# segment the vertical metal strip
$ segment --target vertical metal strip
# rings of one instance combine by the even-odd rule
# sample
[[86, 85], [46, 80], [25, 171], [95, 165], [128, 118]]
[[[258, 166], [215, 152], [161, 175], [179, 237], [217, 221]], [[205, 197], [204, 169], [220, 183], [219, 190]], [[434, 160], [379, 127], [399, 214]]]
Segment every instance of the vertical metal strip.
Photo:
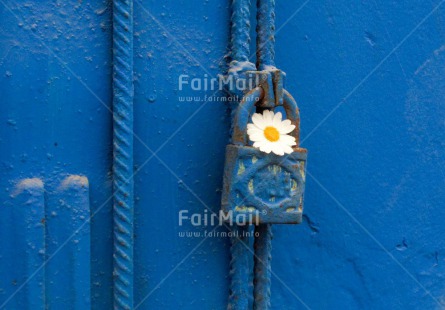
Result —
[[[85, 176], [71, 175], [66, 178], [62, 183], [60, 193], [64, 199], [67, 206], [71, 206], [71, 217], [70, 224], [76, 233], [69, 247], [71, 252], [70, 256], [72, 272], [72, 287], [73, 295], [70, 301], [74, 309], [91, 309], [91, 227], [89, 219], [91, 218], [89, 195], [89, 181]], [[63, 226], [69, 223], [61, 223]]]
[[113, 0], [113, 127], [113, 144], [114, 148], [113, 167], [114, 191], [114, 269], [113, 273], [114, 279], [114, 309], [133, 309], [133, 218], [134, 214], [133, 195], [133, 100], [134, 93], [133, 84], [133, 0]]
[[274, 9], [275, 5], [275, 0], [258, 0], [257, 4], [257, 66], [258, 70], [265, 70], [269, 68], [275, 68], [274, 58], [275, 56], [274, 48], [275, 42], [275, 13]]
[[86, 177], [78, 175], [70, 175], [65, 178], [54, 192], [49, 195], [46, 208], [46, 239], [47, 263], [45, 268], [46, 288], [46, 306], [50, 309], [63, 309], [68, 304], [72, 305], [73, 309], [91, 309], [91, 241], [89, 191], [89, 183]]
[[11, 278], [0, 279], [0, 282], [4, 281], [5, 286], [11, 285], [12, 289], [11, 294], [2, 306], [0, 302], [0, 308], [11, 309], [44, 309], [44, 271], [41, 267], [44, 262], [45, 252], [44, 229], [44, 186], [42, 180], [37, 178], [21, 180], [16, 187], [13, 194], [12, 218], [9, 218], [12, 224], [12, 234], [9, 236], [12, 240], [10, 251], [11, 256], [5, 258], [1, 263], [9, 264]]
[[255, 227], [255, 233], [256, 237], [254, 243], [255, 254], [254, 271], [254, 309], [259, 310], [266, 310], [271, 308], [270, 298], [271, 294], [270, 290], [271, 284], [271, 261], [272, 239], [273, 236], [271, 224], [261, 224]]

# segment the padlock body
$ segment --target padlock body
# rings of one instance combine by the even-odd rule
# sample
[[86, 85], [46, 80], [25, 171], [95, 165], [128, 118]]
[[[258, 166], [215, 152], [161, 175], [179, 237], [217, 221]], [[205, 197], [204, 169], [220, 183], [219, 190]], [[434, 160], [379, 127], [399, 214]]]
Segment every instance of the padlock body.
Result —
[[305, 182], [307, 153], [306, 149], [295, 147], [293, 153], [283, 156], [279, 156], [272, 153], [268, 154], [250, 146], [242, 146], [229, 144], [226, 149], [226, 154], [222, 198], [222, 209], [228, 221], [241, 218], [252, 224], [269, 223], [298, 223], [302, 222], [303, 201]]

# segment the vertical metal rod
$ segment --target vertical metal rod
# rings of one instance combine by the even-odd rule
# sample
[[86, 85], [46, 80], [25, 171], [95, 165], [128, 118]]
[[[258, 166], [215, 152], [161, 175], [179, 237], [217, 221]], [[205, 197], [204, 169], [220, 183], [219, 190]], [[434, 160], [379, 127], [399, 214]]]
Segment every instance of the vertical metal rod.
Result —
[[259, 310], [266, 310], [271, 308], [270, 298], [271, 294], [270, 290], [271, 284], [271, 261], [272, 239], [273, 237], [271, 224], [262, 224], [255, 226], [255, 235], [256, 236], [254, 243], [255, 256], [254, 267], [254, 309]]
[[241, 62], [248, 62], [250, 54], [250, 0], [232, 0], [231, 33], [232, 59]]
[[245, 225], [243, 226], [234, 226], [232, 230], [233, 235], [231, 238], [232, 245], [231, 246], [231, 254], [232, 256], [230, 264], [231, 285], [230, 290], [229, 301], [227, 309], [230, 310], [245, 310], [249, 309], [249, 303], [252, 299], [251, 270], [249, 267], [252, 256], [248, 249], [249, 245], [249, 225]]
[[[249, 268], [252, 256], [249, 250], [249, 239], [248, 234], [250, 225], [234, 226], [232, 232], [234, 234], [231, 238], [231, 254], [230, 271], [231, 279], [229, 300], [227, 310], [247, 310], [252, 302], [252, 284], [251, 269]], [[249, 61], [250, 53], [250, 0], [232, 0], [231, 33], [231, 38], [232, 58], [231, 67], [240, 70], [246, 69], [255, 70], [255, 66]]]
[[113, 150], [114, 154], [113, 161], [114, 203], [114, 268], [113, 272], [114, 280], [114, 309], [133, 309], [133, 216], [134, 212], [133, 203], [133, 100], [134, 93], [133, 84], [133, 0], [113, 0], [113, 135]]
[[[266, 310], [270, 309], [271, 266], [272, 234], [272, 224], [260, 224], [255, 227], [256, 237], [254, 243], [255, 256], [254, 263], [254, 309], [261, 310]], [[275, 4], [275, 0], [257, 0], [257, 70], [265, 70], [275, 68], [274, 58], [275, 28], [275, 14], [274, 10]]]
[[275, 68], [274, 58], [275, 54], [274, 50], [275, 40], [275, 13], [274, 9], [275, 5], [275, 0], [257, 0], [257, 48], [256, 52], [257, 56], [257, 66], [258, 70], [265, 70], [269, 68]]

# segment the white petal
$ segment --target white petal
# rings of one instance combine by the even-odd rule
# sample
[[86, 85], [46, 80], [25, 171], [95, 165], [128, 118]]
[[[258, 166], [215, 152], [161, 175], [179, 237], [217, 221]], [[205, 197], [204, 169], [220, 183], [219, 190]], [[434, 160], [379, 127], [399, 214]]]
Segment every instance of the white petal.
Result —
[[260, 149], [262, 152], [269, 153], [272, 151], [272, 144], [270, 143], [262, 143], [264, 144], [260, 145]]
[[291, 125], [291, 120], [287, 119], [283, 119], [285, 120], [282, 120], [282, 124], [285, 125]]
[[286, 128], [286, 127], [291, 125], [291, 121], [288, 119], [284, 119], [286, 120], [282, 120], [282, 121], [278, 126], [277, 124], [278, 129], [285, 128]]
[[279, 143], [275, 143], [273, 146], [272, 150], [275, 154], [280, 156], [284, 155], [284, 152], [281, 144]]
[[255, 124], [249, 123], [247, 126], [247, 130], [256, 129], [260, 130], [259, 129], [261, 128], [258, 128]]
[[254, 126], [250, 128], [248, 128], [247, 132], [249, 135], [252, 134], [258, 133], [262, 134], [263, 132], [264, 131], [255, 126]]
[[258, 142], [254, 142], [253, 147], [258, 148], [259, 148], [266, 142], [264, 141], [256, 141]]
[[291, 154], [293, 151], [293, 149], [289, 146], [285, 144], [282, 144], [282, 148], [285, 154]]
[[252, 134], [250, 135], [249, 133], [249, 139], [254, 142], [260, 141], [264, 141], [264, 139], [265, 139], [263, 134], [261, 132], [260, 134], [254, 133], [256, 134]]
[[273, 123], [275, 127], [279, 126], [281, 124], [282, 116], [281, 112], [279, 112], [275, 114], [273, 118]]
[[250, 140], [254, 142], [259, 141], [265, 140], [265, 138], [261, 131], [260, 133], [255, 132], [253, 133], [249, 133], [248, 135]]
[[264, 120], [263, 115], [262, 115], [258, 113], [254, 113], [252, 116], [252, 120], [253, 122], [258, 128], [263, 129], [267, 126], [266, 125]]
[[296, 141], [295, 137], [288, 135], [280, 135], [280, 141], [281, 141], [285, 144], [289, 146], [291, 146], [296, 145]]
[[272, 125], [273, 123], [273, 119], [274, 113], [268, 110], [266, 110], [263, 112], [263, 116], [266, 126]]
[[282, 126], [278, 129], [281, 135], [282, 134], [286, 134], [292, 132], [295, 128], [297, 126], [293, 125], [286, 125], [288, 126], [284, 125], [285, 126], [281, 125]]

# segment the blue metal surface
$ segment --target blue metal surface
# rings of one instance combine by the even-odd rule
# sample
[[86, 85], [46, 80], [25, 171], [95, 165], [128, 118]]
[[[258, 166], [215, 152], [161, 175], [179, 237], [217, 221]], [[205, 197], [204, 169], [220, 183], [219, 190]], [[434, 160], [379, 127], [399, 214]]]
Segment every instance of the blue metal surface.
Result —
[[[360, 309], [442, 309], [444, 289], [443, 225], [445, 210], [440, 207], [445, 193], [443, 185], [444, 144], [443, 112], [444, 68], [442, 19], [445, 15], [444, 1], [372, 1], [364, 3], [311, 1], [299, 10], [304, 1], [277, 4], [277, 29], [283, 28], [276, 36], [276, 59], [288, 73], [287, 86], [299, 102], [302, 113], [302, 145], [311, 150], [305, 201], [305, 222], [299, 227], [274, 227], [274, 248], [272, 268], [277, 277], [272, 276], [272, 305], [285, 305], [284, 309], [304, 308], [318, 309], [337, 308]], [[296, 15], [284, 25], [296, 10]], [[288, 58], [295, 50], [296, 56]]]
[[[88, 296], [82, 297], [83, 292], [91, 288], [91, 304], [94, 309], [109, 308], [112, 302], [112, 243], [111, 162], [112, 155], [111, 80], [111, 9], [107, 1], [68, 2], [41, 1], [37, 2], [1, 0], [0, 5], [0, 215], [1, 222], [0, 253], [0, 309], [44, 309], [43, 299], [49, 305], [56, 303], [67, 308], [76, 301], [87, 306]], [[56, 196], [68, 199], [71, 191], [60, 193], [61, 183], [70, 175], [87, 176], [89, 184], [89, 205], [93, 216], [89, 224], [79, 201], [72, 214], [64, 213], [64, 222], [56, 217], [25, 214], [15, 221], [10, 219], [12, 210], [20, 208], [17, 199], [12, 197], [17, 186], [24, 180], [39, 180], [41, 189], [43, 185], [45, 202], [39, 200], [28, 209], [44, 214], [52, 208], [62, 208]], [[24, 246], [25, 238], [37, 238], [40, 232], [56, 230], [67, 235], [74, 225], [81, 222], [91, 228], [91, 238], [88, 234], [80, 238], [73, 236], [44, 267], [43, 262], [57, 246], [51, 242], [53, 236], [46, 242], [46, 248], [37, 245], [31, 249]], [[52, 279], [53, 283], [46, 283], [46, 296], [32, 300], [25, 298], [28, 293], [39, 297], [39, 289], [32, 291], [46, 272], [59, 270], [65, 274]], [[17, 268], [17, 264], [26, 262], [21, 258], [27, 253], [34, 256], [39, 268]], [[55, 289], [64, 297], [77, 295], [77, 299], [61, 300], [48, 294]], [[67, 270], [67, 262], [63, 258], [68, 256], [74, 260]], [[25, 226], [37, 232], [26, 236]], [[85, 282], [80, 280], [86, 271], [88, 278]], [[39, 224], [42, 220], [54, 226]], [[86, 246], [89, 237], [93, 246]], [[33, 274], [28, 283], [23, 284]]]
[[71, 175], [63, 179], [55, 192], [46, 195], [44, 223], [46, 228], [45, 253], [45, 259], [46, 263], [43, 268], [45, 275], [45, 303], [47, 309], [62, 309], [68, 305], [74, 309], [87, 309], [91, 307], [91, 230], [89, 221], [90, 215], [89, 192], [89, 183], [87, 177], [76, 175]]
[[[303, 225], [274, 226], [271, 298], [272, 309], [441, 309], [443, 304], [445, 270], [444, 251], [444, 199], [445, 131], [444, 118], [445, 60], [443, 24], [445, 4], [439, 0], [384, 1], [380, 0], [366, 2], [297, 0], [276, 2], [276, 65], [287, 72], [286, 89], [297, 98], [302, 115], [301, 144], [311, 150]], [[224, 57], [228, 52], [230, 8], [228, 3], [217, 1], [135, 1], [135, 132], [135, 166], [140, 169], [135, 179], [135, 306], [145, 299], [138, 309], [226, 309], [229, 290], [230, 239], [226, 237], [196, 238], [179, 237], [179, 233], [185, 231], [205, 233], [214, 227], [197, 227], [188, 222], [178, 226], [178, 210], [186, 209], [193, 213], [203, 213], [207, 206], [216, 213], [220, 207], [223, 155], [229, 136], [230, 113], [222, 102], [179, 102], [178, 96], [211, 96], [213, 91], [178, 90], [177, 77], [185, 72], [191, 76], [215, 75], [227, 69]], [[88, 177], [91, 213], [91, 302], [94, 309], [112, 308], [112, 205], [111, 201], [112, 133], [111, 103], [112, 67], [111, 7], [104, 1], [58, 2], [50, 1], [28, 2], [0, 0], [0, 185], [2, 249], [15, 247], [23, 236], [10, 233], [14, 227], [6, 208], [21, 205], [11, 196], [20, 180], [39, 178], [44, 185], [45, 193], [53, 193], [69, 173]], [[14, 270], [1, 259], [0, 302], [13, 289]], [[20, 294], [6, 309], [13, 309], [26, 299]], [[157, 153], [162, 162], [143, 146], [141, 141]], [[3, 4], [8, 4], [17, 19]]]
[[[10, 309], [44, 309], [44, 274], [43, 269], [39, 269], [45, 258], [44, 186], [42, 180], [35, 178], [19, 180], [10, 192], [10, 199], [3, 201], [0, 227], [3, 238], [0, 253], [1, 262], [0, 277], [2, 281], [0, 303], [8, 301]], [[30, 274], [34, 274], [33, 278], [24, 285]], [[19, 287], [23, 287], [20, 291], [16, 291]]]
[[[228, 139], [230, 113], [225, 105], [217, 102], [180, 102], [177, 96], [212, 95], [215, 91], [211, 90], [196, 92], [189, 88], [178, 91], [178, 78], [179, 74], [190, 73], [190, 77], [215, 76], [221, 73], [227, 64], [224, 60], [229, 41], [230, 17], [229, 3], [176, 1], [152, 2], [135, 1], [135, 116], [135, 133], [141, 140], [135, 139], [135, 166], [140, 170], [135, 178], [135, 303], [141, 309], [192, 309], [196, 308], [211, 309], [226, 309], [229, 291], [230, 238], [194, 238], [180, 237], [178, 233], [187, 231], [201, 233], [213, 230], [212, 226], [193, 226], [190, 221], [184, 222], [182, 226], [178, 226], [178, 212], [183, 209], [200, 214], [209, 209], [215, 212], [219, 212], [221, 195], [223, 158], [224, 149]], [[143, 141], [162, 161], [158, 160], [142, 143]], [[218, 99], [226, 95], [223, 91], [216, 93]], [[224, 227], [216, 231], [227, 231]]]

